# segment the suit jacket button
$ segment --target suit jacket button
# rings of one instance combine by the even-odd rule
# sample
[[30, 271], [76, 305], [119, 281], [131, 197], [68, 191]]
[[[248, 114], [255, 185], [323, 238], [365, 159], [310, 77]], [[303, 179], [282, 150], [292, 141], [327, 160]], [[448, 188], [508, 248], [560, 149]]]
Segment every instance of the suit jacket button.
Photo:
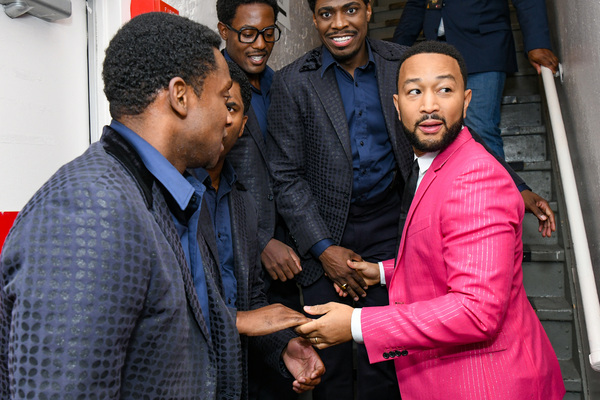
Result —
[[407, 350], [403, 350], [405, 351], [402, 351], [401, 355], [403, 356], [407, 356], [408, 355], [408, 351]]
[[273, 201], [273, 197], [274, 198], [272, 194], [269, 194], [268, 196], [268, 200], [271, 201]]
[[383, 358], [387, 359], [391, 356], [386, 352], [384, 352], [383, 354]]
[[403, 355], [401, 351], [397, 350], [395, 352], [395, 356], [398, 357], [402, 356]]

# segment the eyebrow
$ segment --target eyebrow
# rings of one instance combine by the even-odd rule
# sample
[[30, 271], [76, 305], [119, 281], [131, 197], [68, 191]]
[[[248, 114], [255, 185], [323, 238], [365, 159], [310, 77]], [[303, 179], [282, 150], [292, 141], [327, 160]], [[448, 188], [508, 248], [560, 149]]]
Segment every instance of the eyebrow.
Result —
[[[440, 80], [449, 79], [455, 82], [456, 82], [456, 78], [452, 75], [451, 74], [447, 74], [445, 75], [440, 75], [435, 78], [438, 80]], [[404, 81], [403, 86], [403, 87], [411, 83], [419, 82], [422, 81], [422, 78], [412, 78]]]
[[[354, 6], [360, 5], [360, 3], [356, 1], [355, 1], [344, 4], [340, 7], [339, 8], [343, 9], [348, 8]], [[318, 9], [317, 12], [329, 11], [334, 10], [334, 7], [332, 6], [326, 6]]]

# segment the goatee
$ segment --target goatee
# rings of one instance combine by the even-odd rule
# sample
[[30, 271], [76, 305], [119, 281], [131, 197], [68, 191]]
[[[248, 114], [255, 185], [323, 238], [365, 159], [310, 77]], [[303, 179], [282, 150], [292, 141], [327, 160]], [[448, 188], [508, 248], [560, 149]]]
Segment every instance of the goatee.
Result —
[[[436, 114], [430, 114], [425, 116], [416, 122], [412, 130], [410, 129], [401, 121], [404, 131], [409, 142], [415, 149], [425, 153], [432, 152], [441, 151], [448, 147], [456, 138], [462, 129], [465, 120], [462, 117], [454, 124], [448, 127], [445, 118], [442, 117]], [[433, 119], [441, 121], [446, 130], [441, 139], [434, 141], [419, 140], [416, 132], [419, 127], [417, 126], [428, 119]]]

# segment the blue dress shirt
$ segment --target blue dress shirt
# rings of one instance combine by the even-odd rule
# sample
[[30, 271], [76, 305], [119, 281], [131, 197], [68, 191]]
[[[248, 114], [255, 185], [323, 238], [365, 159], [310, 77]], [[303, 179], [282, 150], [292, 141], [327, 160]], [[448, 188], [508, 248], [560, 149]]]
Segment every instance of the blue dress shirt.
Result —
[[237, 292], [237, 281], [235, 275], [235, 268], [233, 250], [233, 241], [231, 225], [231, 217], [229, 203], [229, 195], [237, 177], [231, 164], [225, 159], [221, 174], [219, 186], [217, 192], [212, 186], [212, 182], [207, 171], [203, 169], [196, 169], [193, 173], [198, 179], [203, 182], [206, 188], [204, 199], [212, 218], [215, 232], [220, 264], [220, 270], [227, 307], [236, 308]]
[[[267, 129], [267, 112], [270, 105], [270, 90], [273, 80], [274, 72], [271, 68], [267, 66], [261, 75], [260, 80], [260, 89], [256, 88], [252, 85], [251, 86], [252, 91], [251, 106], [255, 114], [262, 132], [264, 141], [266, 141]], [[223, 51], [224, 57], [229, 61], [233, 61], [225, 49]]]
[[161, 153], [133, 131], [117, 121], [113, 120], [110, 125], [117, 132], [135, 149], [146, 167], [171, 195], [182, 211], [187, 211], [192, 214], [187, 223], [181, 221], [172, 213], [172, 217], [181, 241], [186, 260], [190, 268], [193, 280], [207, 328], [210, 334], [209, 304], [205, 273], [197, 240], [198, 224], [200, 213], [200, 205], [206, 188], [198, 180], [188, 174], [184, 177]]
[[[392, 183], [396, 167], [396, 163], [385, 121], [381, 104], [376, 74], [376, 67], [370, 46], [367, 41], [367, 47], [369, 58], [365, 65], [355, 69], [354, 78], [338, 64], [324, 45], [322, 49], [322, 77], [327, 69], [333, 67], [348, 123], [350, 142], [352, 151], [353, 183], [351, 202], [355, 204], [368, 204], [370, 200], [383, 193]], [[315, 244], [311, 249], [311, 253], [317, 257], [328, 247], [335, 243], [330, 239], [323, 239]]]

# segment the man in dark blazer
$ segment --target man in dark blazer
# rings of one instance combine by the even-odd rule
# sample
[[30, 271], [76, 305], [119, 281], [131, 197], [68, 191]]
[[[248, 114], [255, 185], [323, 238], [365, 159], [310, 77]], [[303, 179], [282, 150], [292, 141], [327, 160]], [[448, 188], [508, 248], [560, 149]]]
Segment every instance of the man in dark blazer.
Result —
[[[303, 270], [295, 279], [302, 284], [305, 305], [311, 305], [331, 301], [341, 301], [334, 289], [332, 283], [343, 289], [359, 306], [387, 304], [387, 292], [378, 285], [365, 290], [366, 284], [347, 264], [348, 260], [380, 261], [396, 255], [401, 194], [413, 160], [413, 150], [402, 133], [393, 102], [400, 57], [405, 48], [393, 43], [367, 39], [367, 25], [372, 11], [368, 1], [347, 3], [343, 0], [309, 0], [314, 22], [323, 44], [275, 73], [269, 114], [269, 156], [278, 210], [285, 220], [302, 261]], [[313, 392], [313, 399], [353, 398], [351, 344], [343, 344], [320, 353], [327, 370], [320, 385]], [[389, 365], [370, 367], [364, 346], [358, 346], [358, 398], [397, 399], [399, 395], [395, 373]], [[545, 224], [554, 217], [547, 202], [527, 189], [521, 194], [536, 199], [524, 202], [530, 210], [538, 200], [549, 216], [538, 210], [537, 214]], [[513, 171], [516, 186], [525, 184]]]
[[212, 30], [185, 18], [163, 13], [149, 13], [134, 18], [118, 31], [106, 51], [103, 76], [113, 122], [104, 129], [102, 138], [79, 157], [61, 168], [32, 198], [19, 215], [5, 243], [0, 262], [0, 399], [18, 398], [193, 399], [239, 398], [242, 390], [241, 346], [234, 316], [228, 309], [219, 293], [218, 271], [210, 244], [198, 228], [203, 187], [185, 169], [215, 165], [230, 118], [226, 103], [231, 82], [225, 60], [218, 50], [220, 39]]
[[[426, 39], [447, 41], [458, 49], [466, 60], [469, 75], [467, 87], [473, 91], [473, 99], [465, 120], [467, 125], [478, 133], [495, 153], [504, 158], [503, 145], [499, 127], [501, 98], [507, 73], [517, 72], [517, 63], [508, 0], [408, 0], [394, 34], [393, 42], [409, 46], [413, 44], [422, 30]], [[523, 36], [524, 49], [531, 63], [540, 74], [540, 64], [556, 72], [558, 65], [558, 58], [552, 53], [546, 11], [545, 0], [513, 0]]]
[[258, 219], [253, 197], [237, 179], [237, 174], [226, 156], [244, 131], [244, 125], [248, 118], [245, 114], [250, 105], [251, 92], [250, 85], [244, 73], [236, 64], [229, 61], [229, 70], [233, 82], [228, 103], [232, 121], [227, 127], [227, 136], [223, 143], [224, 148], [216, 165], [208, 169], [197, 169], [192, 172], [207, 187], [202, 207], [207, 210], [208, 220], [202, 226], [206, 231], [206, 236], [216, 240], [223, 297], [227, 305], [236, 315], [236, 323], [242, 342], [243, 388], [242, 399], [248, 399], [249, 347], [252, 351], [252, 357], [261, 359], [273, 369], [288, 378], [289, 386], [286, 390], [301, 393], [317, 385], [324, 370], [323, 364], [309, 342], [300, 338], [290, 328], [311, 321], [301, 313], [279, 304], [269, 304], [264, 289], [258, 242]]

